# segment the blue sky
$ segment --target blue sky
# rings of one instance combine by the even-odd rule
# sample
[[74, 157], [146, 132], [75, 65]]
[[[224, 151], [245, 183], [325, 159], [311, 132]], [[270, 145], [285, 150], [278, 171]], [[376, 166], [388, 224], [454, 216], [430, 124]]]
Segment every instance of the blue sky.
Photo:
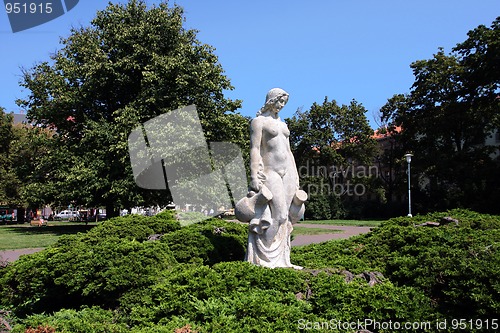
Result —
[[[500, 15], [500, 0], [312, 0], [308, 1], [284, 0], [260, 0], [246, 1], [214, 0], [210, 1], [177, 0], [169, 2], [185, 7], [186, 27], [199, 30], [198, 38], [203, 42], [214, 46], [220, 62], [236, 89], [227, 93], [228, 97], [243, 100], [243, 107], [238, 112], [252, 117], [262, 105], [267, 91], [274, 87], [281, 87], [290, 93], [290, 101], [282, 112], [282, 118], [290, 117], [299, 108], [308, 109], [313, 102], [321, 103], [326, 96], [346, 105], [353, 99], [363, 104], [368, 110], [367, 116], [374, 128], [379, 108], [394, 94], [408, 92], [413, 82], [413, 76], [409, 66], [413, 61], [430, 58], [442, 46], [448, 53], [454, 45], [467, 39], [467, 32], [481, 24], [488, 26]], [[60, 48], [59, 37], [68, 36], [71, 26], [88, 25], [97, 11], [105, 8], [108, 2], [100, 0], [81, 0], [76, 7], [64, 15], [50, 22], [23, 32], [12, 33], [5, 10], [0, 13], [0, 105], [10, 112], [20, 112], [14, 100], [28, 95], [18, 85], [21, 74], [20, 67], [29, 68], [39, 61], [48, 60], [50, 54]], [[151, 6], [159, 1], [146, 1]]]

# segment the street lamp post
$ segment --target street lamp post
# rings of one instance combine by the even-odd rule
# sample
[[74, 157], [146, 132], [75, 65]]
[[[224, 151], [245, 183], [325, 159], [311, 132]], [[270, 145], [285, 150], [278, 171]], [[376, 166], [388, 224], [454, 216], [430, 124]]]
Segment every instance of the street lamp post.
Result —
[[408, 215], [406, 216], [411, 217], [412, 217], [411, 208], [411, 193], [410, 174], [410, 169], [411, 159], [413, 155], [414, 154], [408, 153], [403, 156], [407, 159], [406, 160], [408, 165], [407, 175], [408, 173]]

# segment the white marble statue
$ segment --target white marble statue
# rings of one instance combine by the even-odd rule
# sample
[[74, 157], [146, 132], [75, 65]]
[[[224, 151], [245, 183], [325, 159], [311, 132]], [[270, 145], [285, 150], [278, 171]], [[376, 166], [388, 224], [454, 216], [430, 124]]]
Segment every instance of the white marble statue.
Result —
[[265, 104], [251, 122], [250, 135], [250, 165], [251, 179], [250, 190], [247, 196], [239, 201], [236, 206], [236, 216], [240, 221], [249, 222], [249, 233], [246, 260], [257, 265], [274, 268], [279, 267], [292, 267], [298, 269], [302, 268], [291, 264], [290, 259], [290, 236], [293, 229], [292, 225], [302, 217], [305, 208], [304, 203], [307, 198], [307, 194], [299, 188], [299, 178], [293, 155], [290, 148], [289, 137], [290, 133], [285, 122], [281, 121], [279, 113], [288, 101], [289, 95], [283, 89], [275, 88], [268, 91]]

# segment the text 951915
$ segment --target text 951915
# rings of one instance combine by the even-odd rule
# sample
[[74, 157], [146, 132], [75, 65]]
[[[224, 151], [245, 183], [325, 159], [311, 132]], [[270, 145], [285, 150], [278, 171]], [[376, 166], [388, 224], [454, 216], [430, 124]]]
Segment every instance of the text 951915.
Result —
[[51, 2], [43, 3], [31, 3], [5, 2], [5, 9], [8, 14], [51, 14], [53, 10]]

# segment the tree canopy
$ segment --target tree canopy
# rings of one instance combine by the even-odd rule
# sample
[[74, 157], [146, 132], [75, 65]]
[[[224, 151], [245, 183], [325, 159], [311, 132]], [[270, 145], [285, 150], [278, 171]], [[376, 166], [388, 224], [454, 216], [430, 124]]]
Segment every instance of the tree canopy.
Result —
[[492, 201], [484, 198], [493, 198], [500, 193], [500, 180], [498, 176], [498, 145], [491, 140], [493, 135], [500, 127], [500, 49], [500, 16], [489, 28], [482, 25], [469, 32], [467, 41], [459, 44], [447, 55], [443, 49], [439, 49], [432, 59], [417, 61], [410, 65], [416, 78], [409, 94], [393, 96], [381, 110], [383, 120], [391, 125], [392, 130], [397, 126], [402, 126], [401, 134], [395, 133], [403, 151], [411, 151], [415, 152], [414, 165], [423, 185], [425, 200], [419, 203], [430, 208], [438, 208], [462, 206], [483, 209], [493, 208]]
[[131, 0], [126, 4], [109, 4], [107, 8], [99, 12], [88, 27], [73, 28], [69, 37], [61, 39], [62, 48], [45, 61], [28, 70], [24, 70], [21, 85], [30, 91], [27, 97], [17, 103], [26, 109], [28, 118], [38, 126], [51, 129], [55, 135], [48, 158], [41, 159], [46, 177], [38, 180], [37, 185], [44, 189], [45, 199], [58, 205], [66, 205], [70, 202], [90, 206], [106, 206], [109, 216], [116, 215], [116, 207], [129, 207], [137, 205], [167, 203], [170, 199], [169, 194], [138, 189], [132, 176], [127, 147], [127, 137], [132, 129], [160, 114], [195, 103], [207, 140], [228, 141], [243, 145], [248, 120], [234, 112], [242, 103], [225, 98], [223, 92], [232, 88], [212, 47], [197, 40], [196, 31], [183, 28], [183, 9], [177, 6], [169, 7], [165, 1], [149, 9], [143, 0]]
[[371, 137], [373, 132], [365, 115], [367, 111], [363, 105], [354, 100], [348, 105], [338, 105], [335, 100], [329, 101], [326, 96], [321, 105], [315, 102], [306, 112], [298, 110], [292, 118], [286, 119], [287, 124], [291, 132], [290, 140], [298, 165], [304, 164], [311, 157], [318, 157], [323, 165], [341, 165], [346, 163], [348, 159], [354, 159], [360, 163], [369, 163], [373, 155], [374, 143]]
[[[300, 185], [309, 195], [309, 202], [305, 217], [317, 219], [328, 219], [334, 217], [344, 217], [348, 214], [344, 210], [342, 202], [346, 197], [355, 195], [354, 187], [358, 183], [360, 189], [356, 195], [363, 195], [370, 182], [368, 168], [363, 167], [372, 164], [376, 151], [375, 142], [372, 137], [373, 132], [365, 115], [367, 111], [363, 105], [354, 100], [348, 105], [338, 105], [335, 100], [329, 101], [326, 96], [322, 104], [315, 103], [306, 111], [298, 110], [292, 118], [286, 119], [287, 124], [291, 132], [290, 137], [291, 145], [299, 171]], [[364, 168], [364, 173], [353, 176], [356, 167]]]
[[4, 109], [0, 107], [0, 204], [14, 204], [19, 195], [17, 190], [18, 182], [19, 182], [15, 174], [11, 160], [11, 145], [15, 137], [13, 127], [13, 116], [4, 112]]

